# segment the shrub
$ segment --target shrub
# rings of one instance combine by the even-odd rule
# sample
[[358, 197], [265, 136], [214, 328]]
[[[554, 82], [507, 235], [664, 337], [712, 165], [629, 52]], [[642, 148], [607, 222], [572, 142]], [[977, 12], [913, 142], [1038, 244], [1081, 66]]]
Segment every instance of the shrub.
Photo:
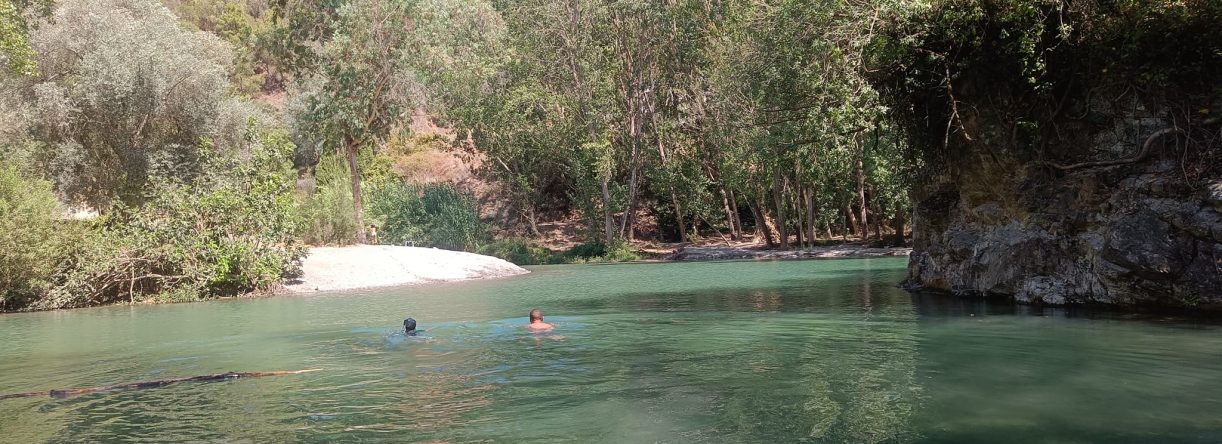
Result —
[[631, 245], [624, 241], [618, 240], [606, 249], [606, 253], [601, 258], [609, 262], [623, 262], [640, 260], [640, 256], [632, 249]]
[[379, 228], [379, 240], [383, 243], [400, 245], [405, 244], [436, 247], [451, 250], [476, 251], [491, 239], [489, 228], [479, 217], [478, 209], [473, 198], [449, 185], [437, 185], [415, 186], [396, 181], [372, 185], [369, 195], [368, 216]]
[[0, 311], [28, 304], [29, 300], [47, 288], [57, 265], [66, 253], [68, 244], [65, 230], [71, 228], [55, 220], [57, 203], [50, 181], [26, 178], [12, 165], [0, 164]]
[[569, 263], [622, 262], [640, 260], [640, 256], [632, 249], [630, 244], [624, 241], [617, 241], [609, 248], [600, 241], [593, 241], [580, 244], [564, 252], [556, 253], [546, 248], [535, 245], [526, 239], [518, 238], [510, 238], [496, 241], [481, 248], [477, 252], [482, 254], [501, 258], [519, 265], [562, 264]]
[[141, 207], [117, 209], [101, 223], [75, 255], [65, 263], [56, 288], [34, 304], [34, 308], [47, 309], [141, 300], [188, 300], [231, 295], [274, 287], [284, 276], [295, 271], [306, 250], [295, 243], [297, 228], [290, 175], [284, 161], [291, 146], [281, 134], [271, 134], [258, 141], [251, 140], [251, 155], [248, 161], [215, 157], [206, 145], [202, 150], [209, 171], [224, 172], [201, 178], [193, 184], [162, 178], [158, 179], [149, 199]]
[[580, 244], [561, 254], [552, 262], [559, 263], [602, 262], [622, 262], [639, 260], [640, 256], [635, 252], [627, 242], [620, 240], [615, 242], [609, 247], [601, 241], [594, 241]]
[[302, 224], [302, 241], [311, 245], [347, 245], [354, 242], [357, 230], [353, 207], [353, 203], [348, 173], [342, 159], [335, 157], [327, 157], [320, 162], [316, 174], [317, 187], [312, 194], [304, 195], [299, 198], [298, 208]]
[[580, 259], [593, 259], [604, 256], [607, 251], [606, 244], [600, 241], [593, 241], [577, 245], [562, 254], [567, 258]]
[[456, 250], [475, 251], [480, 245], [489, 241], [490, 237], [488, 226], [479, 218], [478, 208], [473, 198], [448, 185], [432, 185], [424, 187], [421, 199], [424, 213], [428, 216], [431, 228], [427, 233], [428, 242], [433, 246]]
[[518, 265], [536, 265], [553, 263], [559, 259], [551, 250], [534, 244], [526, 239], [516, 238], [498, 240], [483, 246], [477, 252], [481, 254], [500, 258]]

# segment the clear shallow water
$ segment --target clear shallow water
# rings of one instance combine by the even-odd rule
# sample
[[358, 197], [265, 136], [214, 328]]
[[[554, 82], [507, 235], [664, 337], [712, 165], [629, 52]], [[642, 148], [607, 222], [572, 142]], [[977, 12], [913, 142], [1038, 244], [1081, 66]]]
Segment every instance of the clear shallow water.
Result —
[[[509, 279], [325, 295], [157, 306], [117, 307], [0, 316], [0, 393], [92, 386], [233, 371], [324, 369], [310, 374], [175, 385], [158, 389], [90, 394], [67, 399], [36, 398], [0, 400], [0, 442], [158, 441], [345, 442], [521, 442], [526, 440], [608, 442], [1222, 442], [1222, 327], [1191, 322], [1076, 315], [909, 294], [893, 287], [904, 275], [905, 259], [868, 260], [635, 264], [538, 267], [533, 274]], [[540, 307], [557, 329], [553, 334], [530, 334], [521, 328], [531, 307]], [[406, 315], [419, 319], [422, 336], [408, 339], [396, 331]]]

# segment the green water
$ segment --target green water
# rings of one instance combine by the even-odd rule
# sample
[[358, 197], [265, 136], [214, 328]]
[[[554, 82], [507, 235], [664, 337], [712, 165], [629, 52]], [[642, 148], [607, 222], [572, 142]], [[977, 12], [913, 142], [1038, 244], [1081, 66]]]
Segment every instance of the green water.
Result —
[[[610, 442], [1222, 442], [1222, 328], [1190, 322], [1042, 312], [934, 296], [914, 296], [893, 287], [904, 275], [905, 259], [870, 260], [635, 264], [538, 267], [532, 274], [508, 279], [387, 290], [159, 306], [117, 307], [0, 316], [0, 393], [92, 386], [224, 372], [322, 368], [310, 374], [175, 385], [156, 389], [89, 394], [67, 399], [36, 398], [0, 400], [0, 442], [179, 441], [312, 442], [523, 442], [528, 440]], [[540, 307], [557, 328], [553, 334], [531, 334], [521, 328], [531, 307]], [[407, 339], [395, 330], [409, 314], [419, 320], [423, 336]]]

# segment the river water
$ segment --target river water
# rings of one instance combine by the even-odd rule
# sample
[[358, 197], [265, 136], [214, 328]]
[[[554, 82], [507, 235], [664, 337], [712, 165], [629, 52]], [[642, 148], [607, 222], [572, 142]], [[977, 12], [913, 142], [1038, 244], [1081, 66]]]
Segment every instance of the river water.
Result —
[[[61, 400], [46, 397], [0, 400], [0, 442], [180, 441], [251, 442], [523, 442], [528, 440], [610, 442], [1222, 442], [1222, 327], [1193, 321], [1042, 310], [907, 293], [893, 287], [904, 276], [904, 258], [858, 260], [538, 266], [532, 274], [506, 279], [380, 290], [156, 306], [112, 307], [0, 316], [0, 393], [94, 386], [235, 371], [322, 369], [308, 374], [171, 385], [154, 389], [93, 393]], [[532, 307], [539, 307], [557, 328], [550, 334], [531, 334], [522, 328]], [[397, 330], [407, 315], [418, 319], [422, 334], [408, 339]]]

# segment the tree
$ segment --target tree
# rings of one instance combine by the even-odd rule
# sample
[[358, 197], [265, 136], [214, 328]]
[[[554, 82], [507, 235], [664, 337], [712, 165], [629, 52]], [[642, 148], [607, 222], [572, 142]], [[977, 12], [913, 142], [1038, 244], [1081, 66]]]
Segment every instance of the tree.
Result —
[[397, 0], [354, 0], [339, 9], [335, 34], [320, 51], [318, 70], [308, 82], [306, 92], [308, 105], [301, 119], [312, 128], [308, 131], [321, 142], [336, 147], [347, 160], [357, 227], [357, 243], [366, 243], [361, 177], [358, 153], [383, 139], [411, 106], [413, 93], [419, 90], [413, 63], [418, 59], [417, 46], [420, 42], [414, 38], [412, 16], [415, 4]]
[[196, 148], [202, 139], [211, 139], [220, 151], [233, 150], [242, 145], [240, 128], [260, 113], [242, 101], [227, 98], [226, 69], [230, 61], [230, 47], [209, 33], [185, 31], [170, 11], [152, 0], [69, 0], [58, 4], [49, 20], [31, 30], [30, 43], [38, 54], [38, 76], [13, 80], [7, 85], [21, 91], [8, 106], [27, 109], [28, 132], [10, 135], [10, 142], [21, 142], [33, 148], [31, 158], [52, 174], [58, 193], [69, 201], [86, 203], [103, 211], [116, 202], [133, 204], [145, 199], [146, 181], [151, 174], [198, 174]]
[[[734, 238], [744, 229], [738, 213], [743, 202], [756, 211], [755, 226], [787, 247], [793, 234], [801, 244], [816, 237], [816, 225], [849, 220], [858, 234], [879, 217], [881, 180], [900, 180], [904, 175], [874, 173], [875, 128], [881, 128], [884, 110], [869, 82], [865, 82], [867, 47], [891, 3], [845, 4], [802, 1], [716, 0], [662, 2], [567, 0], [556, 2], [498, 0], [468, 21], [429, 32], [428, 60], [446, 60], [425, 70], [431, 98], [441, 98], [429, 110], [459, 131], [457, 145], [485, 162], [480, 174], [502, 187], [504, 197], [531, 220], [538, 205], [578, 209], [588, 219], [591, 235], [605, 243], [634, 238], [639, 210], [651, 211], [663, 231], [677, 233], [679, 240], [703, 226], [720, 231], [710, 220], [721, 220]], [[426, 73], [444, 72], [442, 83]], [[424, 2], [435, 9], [450, 2]]]
[[0, 65], [19, 75], [34, 75], [37, 70], [37, 63], [35, 54], [29, 44], [27, 36], [28, 27], [18, 1], [12, 0], [0, 0]]

